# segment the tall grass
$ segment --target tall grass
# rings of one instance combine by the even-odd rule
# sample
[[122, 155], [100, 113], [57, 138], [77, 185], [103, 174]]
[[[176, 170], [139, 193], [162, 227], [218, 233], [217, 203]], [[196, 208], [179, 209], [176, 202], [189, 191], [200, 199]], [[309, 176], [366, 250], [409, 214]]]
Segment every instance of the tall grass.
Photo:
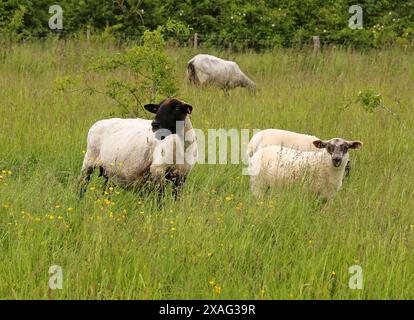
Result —
[[[226, 58], [235, 59], [258, 84], [256, 95], [237, 88], [227, 95], [215, 88], [200, 89], [187, 85], [184, 80], [186, 61], [195, 53], [191, 50], [171, 48], [170, 53], [176, 62], [182, 98], [194, 106], [192, 121], [195, 128], [280, 128], [313, 134], [324, 138], [340, 137], [364, 140], [364, 149], [351, 153], [353, 169], [343, 188], [332, 200], [322, 204], [310, 193], [299, 187], [273, 193], [259, 201], [249, 193], [247, 177], [241, 175], [244, 165], [196, 165], [186, 183], [182, 200], [176, 203], [168, 196], [163, 209], [158, 209], [153, 195], [132, 193], [116, 187], [107, 195], [101, 196], [101, 180], [95, 176], [84, 199], [78, 202], [77, 179], [85, 150], [87, 130], [95, 121], [108, 117], [115, 110], [110, 101], [101, 96], [82, 93], [58, 93], [52, 89], [56, 77], [81, 70], [99, 55], [117, 51], [113, 46], [70, 42], [49, 42], [13, 46], [0, 63], [0, 171], [0, 241], [0, 298], [81, 299], [200, 299], [403, 299], [414, 298], [414, 179], [413, 138], [406, 128], [414, 128], [413, 105], [414, 57], [412, 53], [392, 50], [361, 52], [331, 49], [316, 57], [305, 51], [283, 50], [260, 54], [253, 53], [237, 54], [226, 52], [217, 53]], [[385, 103], [403, 119], [405, 128], [385, 111], [378, 110], [371, 115], [356, 105], [339, 110], [360, 91], [369, 87], [383, 95]], [[48, 269], [52, 264], [63, 267], [63, 290], [50, 290]], [[348, 267], [357, 264], [363, 268], [363, 290], [350, 290]]]

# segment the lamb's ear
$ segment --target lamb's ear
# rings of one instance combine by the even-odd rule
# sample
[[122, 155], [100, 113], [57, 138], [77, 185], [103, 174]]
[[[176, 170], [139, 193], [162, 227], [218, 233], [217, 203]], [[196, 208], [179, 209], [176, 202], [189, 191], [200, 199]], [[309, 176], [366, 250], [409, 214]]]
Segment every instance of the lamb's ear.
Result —
[[317, 148], [322, 149], [326, 147], [327, 143], [321, 140], [315, 140], [314, 142], [313, 140], [313, 145]]
[[362, 148], [363, 144], [361, 141], [350, 141], [346, 142], [348, 143], [348, 148], [353, 149], [358, 149]]
[[190, 113], [191, 115], [193, 107], [191, 105], [187, 104], [185, 104], [184, 107], [189, 115]]
[[159, 106], [158, 104], [147, 104], [143, 106], [145, 107], [144, 108], [148, 111], [152, 113], [157, 113]]

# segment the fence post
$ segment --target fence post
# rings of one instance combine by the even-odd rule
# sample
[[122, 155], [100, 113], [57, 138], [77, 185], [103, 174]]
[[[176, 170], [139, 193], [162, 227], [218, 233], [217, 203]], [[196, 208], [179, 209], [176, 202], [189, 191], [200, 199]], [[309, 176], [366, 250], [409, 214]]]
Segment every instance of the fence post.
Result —
[[88, 27], [86, 31], [86, 37], [88, 44], [90, 40], [90, 28]]
[[318, 54], [319, 53], [321, 44], [320, 45], [320, 40], [319, 36], [314, 36], [312, 37], [313, 41], [313, 50], [314, 54]]
[[198, 47], [198, 33], [195, 33], [194, 36], [194, 49], [197, 49]]

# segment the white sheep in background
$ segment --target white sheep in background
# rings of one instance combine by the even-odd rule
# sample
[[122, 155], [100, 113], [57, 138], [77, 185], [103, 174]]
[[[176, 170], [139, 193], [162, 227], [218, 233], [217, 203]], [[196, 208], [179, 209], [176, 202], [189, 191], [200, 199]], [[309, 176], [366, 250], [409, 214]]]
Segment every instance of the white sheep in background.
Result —
[[212, 83], [224, 89], [229, 89], [237, 87], [245, 87], [249, 89], [255, 89], [255, 83], [241, 71], [237, 63], [219, 58], [211, 55], [203, 54], [198, 54], [187, 62], [187, 77], [190, 82], [194, 84], [201, 84]]
[[313, 145], [320, 150], [316, 151], [302, 151], [280, 146], [267, 146], [257, 151], [250, 160], [249, 169], [251, 190], [257, 196], [262, 195], [267, 189], [277, 185], [283, 185], [287, 183], [303, 181], [304, 176], [308, 178], [312, 190], [321, 196], [326, 198], [331, 196], [341, 188], [345, 169], [347, 163], [349, 158], [348, 149], [358, 149], [362, 147], [362, 142], [358, 141], [347, 141], [341, 138], [335, 138], [328, 141], [314, 140]]
[[[154, 120], [134, 119], [109, 119], [99, 121], [93, 125], [89, 131], [87, 141], [87, 149], [82, 167], [81, 182], [81, 196], [86, 191], [86, 187], [95, 168], [99, 168], [101, 175], [118, 185], [126, 187], [139, 187], [148, 181], [153, 181], [160, 189], [160, 196], [163, 192], [166, 180], [174, 182], [174, 193], [176, 198], [182, 185], [197, 159], [197, 145], [195, 139], [195, 134], [189, 116], [192, 110], [191, 106], [177, 99], [167, 99], [158, 104], [149, 104], [144, 107], [156, 115]], [[177, 126], [177, 122], [183, 124], [181, 128]]]

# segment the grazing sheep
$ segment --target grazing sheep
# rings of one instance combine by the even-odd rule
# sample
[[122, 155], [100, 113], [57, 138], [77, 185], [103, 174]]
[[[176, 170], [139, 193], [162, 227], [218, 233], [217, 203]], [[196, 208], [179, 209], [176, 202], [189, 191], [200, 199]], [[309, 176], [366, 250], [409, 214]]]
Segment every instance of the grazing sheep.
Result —
[[[292, 149], [303, 151], [318, 151], [318, 148], [315, 147], [313, 143], [315, 140], [319, 140], [319, 138], [314, 136], [294, 132], [285, 130], [277, 129], [266, 129], [261, 131], [260, 131], [253, 136], [248, 145], [247, 150], [248, 158], [251, 158], [254, 154], [256, 152], [262, 148], [273, 145], [286, 147]], [[347, 162], [345, 171], [344, 176], [348, 176], [351, 168], [350, 161]]]
[[187, 62], [187, 77], [190, 82], [194, 84], [200, 84], [213, 83], [226, 90], [237, 87], [245, 87], [249, 89], [255, 89], [255, 83], [241, 71], [237, 63], [219, 58], [211, 55], [203, 54], [198, 54]]
[[174, 194], [176, 198], [186, 178], [193, 166], [197, 158], [197, 148], [194, 131], [189, 116], [193, 107], [177, 99], [167, 99], [158, 104], [149, 104], [144, 106], [146, 110], [156, 114], [154, 120], [134, 119], [109, 119], [96, 122], [89, 131], [87, 139], [87, 149], [83, 163], [81, 174], [81, 197], [84, 193], [91, 176], [95, 168], [99, 168], [100, 174], [106, 178], [105, 185], [108, 180], [124, 187], [139, 187], [148, 181], [154, 182], [159, 188], [162, 197], [166, 181], [172, 181]]
[[362, 147], [362, 142], [356, 141], [349, 141], [339, 138], [335, 138], [327, 141], [314, 140], [313, 145], [320, 150], [316, 151], [302, 151], [281, 146], [267, 146], [257, 151], [250, 160], [249, 169], [251, 190], [256, 196], [260, 196], [269, 188], [276, 185], [282, 185], [291, 182], [297, 182], [302, 180], [306, 175], [309, 179], [311, 189], [323, 197], [329, 197], [339, 190], [342, 184], [345, 168], [349, 158], [348, 149], [358, 149]]

